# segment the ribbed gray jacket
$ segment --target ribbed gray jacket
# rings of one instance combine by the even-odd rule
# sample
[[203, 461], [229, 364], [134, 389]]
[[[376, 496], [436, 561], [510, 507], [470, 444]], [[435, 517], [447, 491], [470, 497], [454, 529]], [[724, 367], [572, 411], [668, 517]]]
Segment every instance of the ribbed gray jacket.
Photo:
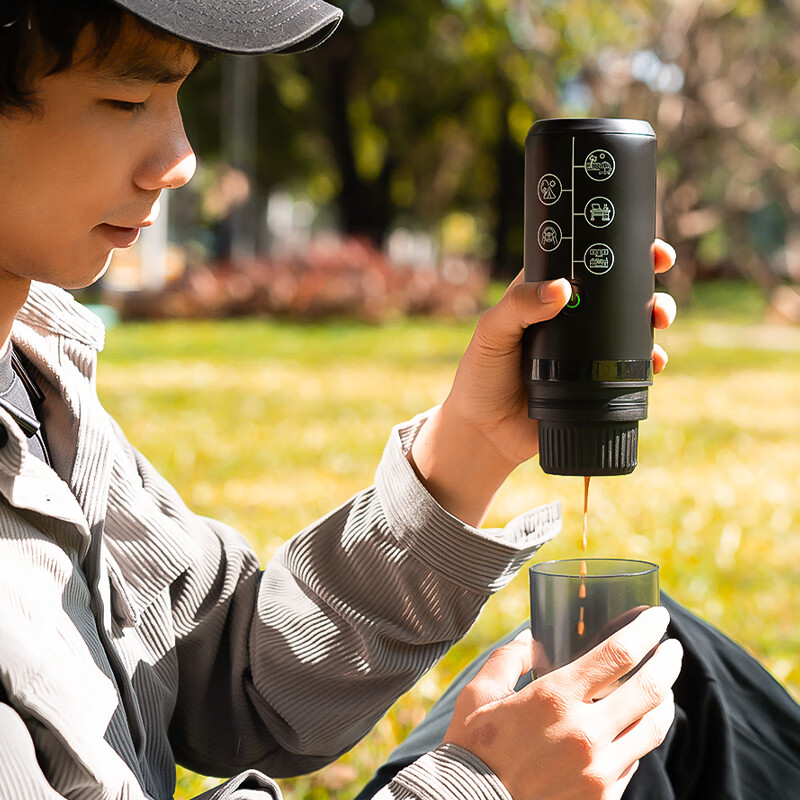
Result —
[[[284, 544], [263, 572], [249, 544], [228, 525], [194, 515], [103, 410], [95, 391], [96, 355], [103, 345], [103, 325], [65, 292], [36, 283], [13, 328], [13, 341], [36, 366], [47, 399], [43, 407], [53, 469], [27, 453], [27, 438], [0, 409], [0, 799], [4, 800], [167, 800], [175, 789], [175, 761], [204, 774], [235, 777], [203, 796], [208, 800], [266, 800], [281, 797], [277, 785], [263, 773], [284, 777], [316, 769], [338, 757], [370, 730], [391, 703], [440, 658], [469, 628], [489, 594], [503, 586], [538, 547], [561, 528], [557, 503], [526, 513], [502, 529], [473, 529], [443, 511], [421, 486], [405, 456], [424, 415], [393, 430], [371, 486]], [[379, 796], [381, 800], [509, 798], [500, 781], [473, 755], [457, 747], [443, 746], [406, 769]]]

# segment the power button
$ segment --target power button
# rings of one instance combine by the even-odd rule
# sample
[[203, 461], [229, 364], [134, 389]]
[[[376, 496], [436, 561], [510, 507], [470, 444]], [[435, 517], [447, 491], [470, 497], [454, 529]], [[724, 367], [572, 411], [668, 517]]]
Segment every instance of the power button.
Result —
[[581, 302], [581, 297], [576, 286], [572, 285], [572, 294], [567, 302], [566, 307], [570, 309], [577, 309]]

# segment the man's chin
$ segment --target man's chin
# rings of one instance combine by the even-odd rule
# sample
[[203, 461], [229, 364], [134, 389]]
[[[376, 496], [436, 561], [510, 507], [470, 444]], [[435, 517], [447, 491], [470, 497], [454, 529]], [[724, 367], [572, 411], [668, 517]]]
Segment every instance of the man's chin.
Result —
[[110, 265], [113, 253], [113, 249], [108, 254], [104, 262], [100, 268], [90, 271], [83, 275], [61, 275], [55, 276], [53, 280], [46, 281], [67, 290], [75, 290], [87, 288], [97, 282], [106, 272]]

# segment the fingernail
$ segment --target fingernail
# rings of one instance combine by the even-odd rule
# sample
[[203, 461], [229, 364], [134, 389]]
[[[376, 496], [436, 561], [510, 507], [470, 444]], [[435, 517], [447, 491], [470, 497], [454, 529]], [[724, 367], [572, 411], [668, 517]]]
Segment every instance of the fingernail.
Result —
[[544, 303], [552, 303], [563, 299], [563, 292], [559, 285], [561, 284], [564, 279], [558, 279], [558, 280], [540, 283], [538, 289], [538, 295], [540, 300]]
[[680, 662], [682, 662], [684, 650], [682, 645], [677, 639], [667, 638], [659, 644], [659, 648], [666, 648], [666, 652], [674, 652], [674, 657]]
[[674, 264], [677, 259], [677, 254], [673, 246], [666, 242], [662, 240], [661, 244], [664, 249], [667, 253]]
[[648, 623], [654, 628], [659, 627], [666, 630], [670, 620], [670, 615], [668, 610], [662, 606], [655, 606], [646, 610], [642, 616], [649, 616]]
[[658, 369], [658, 373], [664, 370], [668, 363], [669, 357], [667, 353], [664, 349], [657, 345], [653, 349], [653, 357], [654, 369], [656, 365], [655, 363], [657, 358], [661, 361]]

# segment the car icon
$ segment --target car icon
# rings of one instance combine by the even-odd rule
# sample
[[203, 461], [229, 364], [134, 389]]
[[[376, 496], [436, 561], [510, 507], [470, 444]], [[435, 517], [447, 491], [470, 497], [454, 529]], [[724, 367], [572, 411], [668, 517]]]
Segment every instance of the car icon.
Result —
[[558, 242], [557, 232], [552, 228], [545, 228], [542, 233], [542, 244], [554, 244]]

